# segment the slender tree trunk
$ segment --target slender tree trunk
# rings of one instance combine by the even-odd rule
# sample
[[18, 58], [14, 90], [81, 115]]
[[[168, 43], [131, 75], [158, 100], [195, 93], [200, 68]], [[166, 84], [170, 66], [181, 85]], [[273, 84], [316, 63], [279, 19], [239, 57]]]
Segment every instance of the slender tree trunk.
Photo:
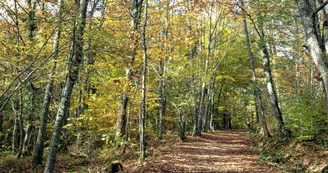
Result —
[[202, 84], [201, 91], [200, 99], [198, 114], [197, 118], [198, 118], [197, 122], [197, 126], [195, 135], [198, 136], [202, 135], [201, 134], [203, 121], [204, 105], [205, 92], [206, 88], [206, 84], [205, 80]]
[[19, 95], [19, 147], [17, 157], [17, 159], [20, 159], [21, 155], [22, 155], [24, 139], [24, 128], [23, 111], [23, 90], [24, 89], [20, 88]]
[[3, 141], [4, 137], [3, 139], [4, 134], [3, 133], [3, 114], [0, 110], [0, 148], [1, 150], [2, 146], [4, 139]]
[[143, 57], [143, 62], [142, 81], [142, 95], [141, 112], [139, 120], [139, 124], [140, 142], [140, 161], [144, 161], [145, 157], [146, 148], [145, 145], [145, 118], [147, 113], [146, 106], [146, 94], [147, 90], [146, 89], [147, 61], [147, 49], [146, 36], [146, 32], [148, 16], [148, 0], [145, 0], [144, 3], [145, 3], [144, 12], [144, 22], [142, 30], [142, 37]]
[[[213, 113], [217, 116], [219, 116], [219, 111], [220, 101], [223, 89], [223, 85], [222, 85], [219, 92], [217, 100], [217, 104], [216, 104], [215, 108], [213, 108], [215, 113]], [[212, 131], [215, 130], [215, 125], [216, 121], [215, 123], [214, 118], [213, 116], [215, 115], [212, 115], [211, 118], [211, 127]], [[213, 101], [214, 103], [214, 100]]]
[[256, 110], [259, 114], [258, 116], [263, 129], [264, 135], [265, 137], [269, 137], [271, 136], [268, 130], [267, 126], [263, 107], [262, 100], [261, 96], [260, 91], [257, 85], [257, 79], [255, 69], [254, 60], [254, 56], [251, 49], [250, 44], [248, 31], [247, 22], [245, 18], [244, 17], [243, 23], [244, 21], [244, 27], [246, 39], [246, 45], [247, 47], [250, 60], [250, 65], [252, 76], [253, 83], [254, 97], [255, 104]]
[[26, 134], [24, 139], [23, 146], [23, 150], [22, 152], [23, 156], [29, 156], [31, 155], [30, 146], [32, 138], [32, 133], [34, 129], [34, 126], [30, 124], [29, 124], [26, 129], [25, 134]]
[[89, 0], [82, 0], [81, 12], [77, 28], [76, 43], [76, 47], [74, 52], [73, 57], [69, 57], [69, 65], [64, 88], [62, 89], [62, 93], [60, 102], [56, 118], [53, 135], [52, 137], [50, 150], [45, 169], [44, 173], [52, 173], [54, 169], [57, 151], [63, 123], [65, 117], [65, 113], [67, 112], [68, 105], [72, 92], [75, 83], [78, 77], [80, 68], [80, 64], [82, 63], [83, 57], [83, 43], [84, 31], [86, 23], [86, 16], [88, 4]]
[[165, 62], [166, 62], [168, 58], [167, 55], [169, 51], [168, 50], [169, 48], [167, 43], [169, 39], [168, 37], [169, 27], [169, 9], [170, 1], [167, 1], [166, 8], [166, 14], [165, 21], [166, 27], [164, 33], [165, 31], [165, 38], [164, 45], [166, 56], [165, 54], [165, 59], [163, 58], [161, 58], [159, 65], [160, 77], [161, 77], [159, 85], [160, 101], [159, 116], [158, 127], [159, 135], [158, 133], [158, 138], [161, 140], [163, 137], [163, 125], [162, 121], [166, 111], [166, 69]]
[[260, 41], [259, 46], [260, 48], [262, 53], [263, 63], [264, 72], [266, 80], [267, 87], [269, 95], [271, 107], [272, 107], [274, 116], [275, 116], [278, 134], [279, 139], [283, 139], [285, 135], [284, 124], [284, 123], [281, 111], [279, 106], [279, 102], [277, 97], [276, 90], [274, 86], [274, 84], [271, 71], [270, 60], [269, 52], [267, 47], [267, 43], [265, 39], [264, 32], [262, 15], [260, 11], [258, 20], [259, 22]]
[[202, 86], [200, 100], [199, 108], [198, 121], [198, 125], [199, 127], [197, 132], [196, 130], [196, 136], [202, 135], [201, 134], [202, 129], [203, 131], [204, 121], [204, 117], [206, 120], [206, 114], [204, 113], [208, 113], [206, 111], [205, 102], [209, 102], [208, 101], [208, 100], [206, 101], [205, 96], [205, 92], [207, 87], [206, 78], [208, 71], [209, 59], [211, 54], [212, 38], [212, 10], [213, 4], [212, 2], [210, 8], [209, 17], [210, 25], [208, 34], [207, 57], [206, 55], [204, 74], [202, 80]]
[[210, 122], [211, 110], [210, 106], [212, 101], [212, 97], [214, 90], [214, 76], [212, 73], [211, 79], [208, 86], [207, 95], [207, 101], [205, 106], [205, 110], [204, 112], [205, 116], [203, 124], [203, 131], [208, 131], [210, 128]]
[[[198, 122], [197, 104], [197, 99], [196, 99], [198, 94], [196, 90], [195, 77], [193, 73], [190, 78], [191, 87], [191, 91], [194, 98], [193, 101], [193, 135], [196, 135], [196, 132], [199, 131], [197, 126]], [[193, 68], [194, 66], [193, 60], [195, 53], [195, 49], [196, 51], [197, 47], [191, 43], [189, 45], [189, 61]], [[191, 35], [193, 34], [192, 21], [189, 17], [188, 20], [188, 31], [189, 35]], [[188, 12], [190, 10], [190, 6], [191, 0], [187, 0], [186, 4]]]
[[183, 140], [181, 141], [185, 140], [185, 128], [186, 124], [185, 126], [185, 121], [183, 113], [181, 114], [179, 111], [178, 115], [179, 121], [178, 119], [179, 131], [179, 136], [180, 140]]
[[33, 125], [33, 121], [35, 110], [35, 95], [36, 89], [32, 83], [30, 81], [29, 85], [28, 89], [27, 87], [29, 97], [28, 104], [29, 105], [27, 110], [28, 118], [28, 123], [26, 128], [24, 141], [23, 146], [23, 150], [22, 152], [23, 156], [30, 156], [31, 154], [31, 146], [30, 146], [34, 129], [35, 129], [35, 126]]
[[[13, 130], [13, 154], [16, 154], [16, 152], [20, 153], [19, 149], [21, 141], [20, 142], [21, 135], [22, 137], [21, 128], [21, 121], [22, 121], [20, 113], [20, 98], [16, 100], [15, 100], [13, 104], [13, 109], [15, 113], [15, 122]], [[17, 31], [16, 32], [16, 44], [17, 54], [17, 58], [19, 58], [20, 54], [20, 48], [19, 50], [20, 44], [20, 31], [18, 13], [18, 4], [17, 0], [14, 0], [15, 18], [15, 26]], [[16, 62], [17, 67], [19, 66], [18, 62], [17, 64]], [[19, 88], [20, 92], [22, 91], [21, 88]], [[16, 71], [19, 69], [15, 69]], [[19, 96], [21, 96], [20, 94]]]
[[166, 98], [165, 87], [166, 83], [164, 77], [165, 79], [165, 73], [164, 75], [165, 67], [164, 62], [162, 59], [160, 63], [161, 78], [159, 87], [160, 97], [160, 105], [159, 112], [158, 129], [158, 138], [161, 140], [163, 137], [163, 122], [162, 124], [163, 117], [165, 113], [166, 109]]
[[269, 54], [267, 50], [265, 45], [261, 45], [261, 50], [263, 54], [263, 63], [264, 71], [266, 79], [267, 87], [269, 93], [270, 101], [271, 107], [272, 105], [274, 115], [276, 119], [276, 122], [278, 131], [278, 135], [280, 139], [283, 139], [284, 135], [284, 123], [281, 111], [279, 106], [276, 92], [274, 87], [273, 82], [271, 71], [270, 63]]
[[17, 99], [16, 101], [15, 99], [12, 103], [12, 108], [14, 112], [15, 116], [14, 123], [13, 131], [12, 146], [13, 154], [16, 154], [19, 143], [19, 137], [18, 139], [19, 133], [19, 118], [17, 110], [19, 106], [18, 105]]
[[57, 27], [55, 32], [54, 39], [52, 54], [53, 58], [51, 70], [49, 76], [49, 81], [46, 87], [43, 103], [42, 109], [40, 117], [40, 125], [38, 130], [37, 139], [34, 147], [33, 156], [33, 163], [32, 165], [34, 169], [38, 164], [42, 165], [42, 160], [44, 149], [44, 144], [46, 129], [48, 116], [49, 112], [49, 108], [51, 100], [51, 96], [53, 89], [55, 75], [56, 71], [57, 63], [57, 59], [59, 51], [60, 32], [61, 28], [62, 20], [62, 13], [64, 6], [64, 1], [62, 0], [58, 0], [57, 5], [58, 5], [57, 14]]
[[[34, 131], [33, 118], [34, 110], [35, 106], [34, 101], [35, 89], [32, 82], [29, 81], [29, 87], [27, 87], [27, 89], [29, 93], [30, 98], [29, 102], [28, 115], [28, 122], [27, 127], [25, 133], [25, 137], [23, 145], [23, 150], [22, 152], [23, 156], [30, 155], [30, 146], [29, 146], [32, 135], [33, 129]], [[28, 11], [27, 28], [28, 32], [27, 33], [28, 40], [32, 43], [34, 43], [35, 39], [35, 32], [37, 27], [36, 22], [35, 16], [36, 6], [36, 0], [27, 0]], [[32, 59], [32, 55], [28, 54], [26, 59]], [[30, 49], [34, 49], [33, 47]]]
[[35, 128], [33, 124], [33, 119], [35, 111], [35, 96], [36, 88], [32, 85], [34, 84], [30, 83], [28, 88], [29, 104], [28, 102], [29, 106], [27, 111], [28, 117], [28, 124], [26, 128], [25, 135], [24, 143], [23, 144], [23, 156], [30, 156], [31, 154], [31, 148], [30, 143], [31, 145], [32, 136], [34, 129]]
[[[132, 0], [132, 13], [131, 17], [132, 29], [131, 37], [133, 41], [133, 48], [130, 61], [126, 69], [126, 79], [131, 80], [133, 76], [132, 70], [133, 66], [137, 53], [137, 47], [139, 40], [138, 36], [136, 33], [139, 29], [142, 5], [143, 0]], [[125, 133], [126, 125], [127, 119], [126, 121], [127, 107], [129, 99], [128, 93], [129, 89], [130, 88], [125, 88], [122, 94], [119, 111], [118, 116], [117, 124], [116, 129], [117, 127], [116, 133], [116, 137], [122, 137]]]
[[[131, 135], [130, 128], [131, 130], [130, 123], [130, 119], [133, 106], [134, 100], [135, 100], [138, 88], [138, 82], [140, 81], [136, 80], [133, 82], [135, 82], [135, 86], [132, 99], [130, 103], [129, 108], [127, 114], [127, 123], [125, 133], [126, 131], [125, 137], [125, 141], [129, 141], [127, 140], [129, 139]], [[127, 144], [124, 145], [123, 153], [124, 155], [126, 150]]]
[[211, 94], [211, 110], [209, 122], [209, 127], [210, 131], [214, 131], [215, 130], [214, 123], [215, 107], [216, 105], [214, 99], [214, 92], [216, 88], [216, 86], [214, 81], [213, 90]]
[[[79, 106], [75, 109], [75, 118], [79, 118], [81, 116], [82, 112], [84, 105], [83, 107], [84, 101], [84, 97], [83, 99], [84, 92], [82, 88], [82, 75], [84, 67], [84, 62], [82, 61], [80, 68], [80, 70], [77, 81], [78, 89], [78, 93], [77, 102]], [[77, 149], [79, 152], [82, 142], [82, 136], [80, 127], [76, 127], [75, 131], [76, 133], [76, 141]], [[68, 119], [68, 116], [67, 117]]]

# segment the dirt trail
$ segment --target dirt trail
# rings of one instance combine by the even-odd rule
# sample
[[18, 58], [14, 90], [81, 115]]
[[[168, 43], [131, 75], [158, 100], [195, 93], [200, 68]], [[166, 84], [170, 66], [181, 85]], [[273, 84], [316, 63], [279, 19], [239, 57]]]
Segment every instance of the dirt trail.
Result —
[[202, 133], [202, 137], [192, 137], [188, 138], [187, 142], [180, 142], [169, 148], [165, 148], [155, 153], [137, 169], [127, 171], [131, 172], [214, 172], [218, 173], [223, 172], [249, 172], [253, 173], [258, 172], [273, 172], [271, 173], [279, 172], [272, 167], [261, 162], [257, 154], [250, 150], [251, 143], [245, 131], [235, 130], [233, 131], [222, 131], [207, 133]]

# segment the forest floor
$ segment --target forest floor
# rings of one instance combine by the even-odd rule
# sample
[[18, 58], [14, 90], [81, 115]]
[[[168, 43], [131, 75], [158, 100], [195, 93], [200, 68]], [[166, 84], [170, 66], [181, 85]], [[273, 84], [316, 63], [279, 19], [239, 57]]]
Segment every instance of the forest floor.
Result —
[[136, 162], [125, 166], [127, 172], [217, 172], [215, 173], [223, 172], [227, 173], [228, 172], [281, 172], [274, 165], [267, 163], [260, 159], [258, 154], [251, 149], [252, 144], [249, 136], [244, 130], [231, 130], [229, 131], [219, 131], [208, 133], [202, 133], [202, 136], [198, 137], [188, 136], [187, 140], [178, 142], [172, 146], [167, 146], [156, 150], [152, 154], [146, 161], [141, 164]]
[[[318, 145], [313, 142], [303, 142], [293, 139], [283, 142], [278, 142], [273, 139], [263, 141], [255, 134], [250, 134], [243, 130], [230, 130], [228, 131], [219, 131], [207, 133], [203, 132], [201, 136], [195, 136], [187, 135], [186, 141], [179, 141], [176, 133], [167, 133], [164, 139], [159, 142], [156, 138], [148, 139], [149, 147], [147, 147], [148, 158], [142, 163], [138, 162], [138, 149], [137, 145], [128, 148], [126, 153], [121, 160], [124, 168], [123, 172], [132, 173], [147, 173], [164, 172], [178, 173], [182, 172], [213, 173], [256, 173], [260, 172], [262, 173], [309, 172], [328, 173], [328, 151], [323, 151]], [[107, 157], [101, 157], [91, 160], [84, 156], [78, 156], [71, 153], [67, 153], [58, 155], [56, 163], [55, 172], [76, 173], [104, 173], [113, 158], [105, 159]], [[39, 173], [43, 172], [43, 167], [31, 168], [32, 157], [27, 157], [17, 160], [15, 156], [7, 155], [9, 156], [0, 156], [0, 173], [5, 173], [10, 172], [14, 173], [23, 172]], [[46, 155], [43, 161], [46, 162]], [[103, 154], [112, 155], [104, 152]]]

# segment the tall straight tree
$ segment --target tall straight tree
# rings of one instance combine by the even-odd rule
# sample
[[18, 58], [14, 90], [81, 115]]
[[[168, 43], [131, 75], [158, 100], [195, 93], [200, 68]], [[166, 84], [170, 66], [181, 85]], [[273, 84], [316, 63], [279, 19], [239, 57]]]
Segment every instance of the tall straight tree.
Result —
[[33, 156], [33, 167], [35, 167], [39, 164], [43, 165], [42, 164], [42, 160], [44, 148], [44, 141], [49, 110], [51, 95], [53, 88], [57, 64], [57, 59], [59, 51], [60, 32], [63, 18], [62, 17], [62, 13], [64, 6], [64, 0], [58, 0], [57, 5], [58, 6], [57, 11], [57, 24], [56, 29], [54, 35], [54, 40], [52, 54], [53, 58], [51, 70], [49, 76], [49, 81], [46, 87], [43, 103], [42, 111], [40, 117], [40, 124], [37, 137], [37, 140], [34, 147]]
[[[132, 70], [137, 53], [137, 46], [139, 41], [139, 37], [137, 33], [139, 29], [141, 13], [142, 8], [143, 0], [132, 0], [132, 6], [131, 10], [132, 14], [131, 15], [131, 23], [132, 31], [131, 35], [132, 43], [132, 47], [131, 57], [128, 64], [126, 68], [126, 75], [125, 77], [129, 80], [131, 80], [132, 74]], [[116, 137], [121, 137], [126, 134], [125, 129], [126, 131], [127, 115], [127, 107], [129, 99], [128, 92], [129, 88], [125, 88], [123, 92], [121, 97], [121, 101], [119, 110], [117, 124]]]
[[264, 76], [265, 74], [267, 88], [269, 96], [271, 106], [273, 110], [273, 113], [275, 117], [276, 121], [278, 135], [279, 139], [283, 139], [285, 135], [284, 124], [281, 109], [280, 110], [277, 94], [274, 85], [273, 79], [271, 71], [270, 58], [269, 51], [267, 47], [267, 43], [266, 38], [264, 32], [264, 28], [262, 12], [258, 12], [258, 33], [260, 37], [259, 46], [262, 54], [263, 62]]
[[147, 88], [146, 89], [147, 67], [147, 52], [146, 33], [148, 17], [148, 0], [145, 0], [144, 3], [144, 21], [142, 29], [141, 37], [142, 37], [143, 57], [143, 61], [142, 80], [142, 94], [141, 113], [139, 119], [140, 147], [140, 161], [143, 161], [145, 158], [145, 154], [146, 150], [145, 145], [145, 119], [147, 112], [146, 108], [147, 108], [146, 96]]
[[271, 69], [270, 61], [270, 57], [266, 37], [264, 32], [264, 28], [263, 17], [262, 13], [260, 10], [257, 14], [257, 19], [258, 23], [257, 25], [252, 17], [246, 10], [242, 5], [238, 4], [237, 5], [244, 13], [244, 14], [248, 16], [252, 22], [254, 28], [260, 39], [258, 43], [259, 48], [260, 48], [263, 60], [263, 66], [264, 74], [266, 81], [267, 88], [269, 96], [269, 101], [271, 106], [273, 110], [273, 114], [276, 120], [277, 130], [279, 139], [283, 139], [286, 134], [285, 131], [284, 127], [284, 123], [281, 110], [278, 103], [278, 99], [272, 76]]
[[62, 90], [61, 98], [57, 113], [56, 118], [53, 135], [52, 134], [51, 146], [46, 165], [44, 173], [52, 173], [54, 169], [57, 151], [60, 137], [63, 123], [65, 117], [65, 113], [67, 112], [69, 102], [72, 92], [74, 86], [77, 80], [79, 73], [80, 67], [80, 63], [81, 65], [83, 59], [84, 31], [86, 23], [86, 17], [88, 5], [89, 0], [83, 0], [82, 3], [77, 27], [77, 31], [75, 39], [76, 46], [72, 56], [69, 57], [68, 71], [66, 73], [66, 79], [65, 84]]
[[246, 18], [244, 17], [243, 21], [244, 25], [244, 29], [245, 33], [246, 44], [250, 60], [250, 65], [252, 77], [253, 84], [253, 88], [255, 105], [258, 115], [260, 122], [262, 125], [263, 130], [265, 137], [270, 137], [270, 134], [268, 130], [264, 113], [261, 95], [259, 87], [257, 85], [257, 78], [255, 70], [254, 57], [250, 44], [248, 28]]
[[[35, 100], [34, 102], [35, 93], [36, 89], [31, 81], [28, 81], [28, 86], [27, 86], [29, 98], [28, 108], [27, 111], [28, 123], [26, 127], [25, 136], [23, 146], [22, 156], [31, 154], [30, 153], [30, 148], [29, 146], [31, 141], [32, 135], [33, 129], [34, 131], [33, 119], [33, 115], [35, 111]], [[27, 0], [28, 11], [27, 28], [28, 31], [27, 34], [28, 41], [31, 43], [35, 43], [35, 32], [37, 28], [36, 15], [36, 10], [37, 4], [36, 0]], [[32, 59], [32, 55], [28, 54], [26, 59]], [[33, 48], [34, 47], [30, 48], [33, 49]]]
[[[23, 128], [24, 130], [23, 124], [24, 126], [23, 119], [23, 98], [22, 87], [19, 87], [19, 91], [18, 98], [15, 102], [17, 102], [16, 105], [17, 105], [16, 110], [18, 112], [16, 115], [15, 124], [16, 128], [18, 124], [19, 130], [19, 141], [17, 158], [19, 159], [22, 153], [23, 146], [24, 132]], [[21, 39], [20, 21], [18, 15], [19, 15], [18, 6], [19, 5], [17, 0], [14, 1], [15, 17], [15, 26], [17, 31], [16, 32], [16, 39], [17, 59], [19, 59], [21, 55], [21, 52], [19, 48], [21, 45], [20, 37]], [[15, 126], [13, 135], [15, 135], [18, 133], [15, 133]], [[15, 65], [19, 65], [18, 63]], [[17, 110], [18, 108], [19, 110], [19, 111]], [[15, 140], [12, 141], [15, 142]], [[17, 121], [17, 125], [16, 123]]]
[[165, 8], [165, 24], [164, 35], [165, 39], [164, 44], [165, 53], [165, 57], [161, 57], [160, 61], [159, 62], [159, 73], [160, 77], [159, 84], [159, 89], [160, 105], [159, 109], [158, 126], [158, 138], [161, 140], [163, 137], [163, 118], [165, 114], [166, 110], [166, 91], [167, 79], [166, 70], [167, 72], [166, 62], [168, 61], [168, 57], [167, 56], [169, 52], [168, 40], [169, 32], [169, 14], [170, 0], [167, 0]]
[[[212, 20], [214, 0], [210, 4], [208, 15], [209, 25], [208, 35], [207, 52], [206, 58], [205, 60], [204, 73], [202, 77], [202, 84], [200, 96], [199, 110], [198, 115], [197, 126], [195, 135], [197, 136], [201, 135], [201, 131], [205, 128], [203, 128], [205, 124], [206, 116], [207, 113], [205, 109], [205, 104], [206, 100], [205, 95], [206, 95], [206, 91], [208, 88], [206, 79], [208, 74], [208, 70], [209, 62], [210, 55], [212, 50], [211, 49], [213, 39], [212, 38]], [[206, 33], [205, 35], [204, 33], [204, 39], [205, 37]]]

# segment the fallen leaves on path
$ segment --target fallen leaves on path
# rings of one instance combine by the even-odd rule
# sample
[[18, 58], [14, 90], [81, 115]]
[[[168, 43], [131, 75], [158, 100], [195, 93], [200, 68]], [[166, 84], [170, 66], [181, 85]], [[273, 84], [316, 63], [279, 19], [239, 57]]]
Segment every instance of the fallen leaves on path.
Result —
[[248, 136], [245, 131], [235, 130], [231, 131], [220, 131], [208, 133], [202, 133], [202, 136], [198, 137], [190, 137], [184, 142], [180, 142], [169, 148], [163, 148], [153, 153], [153, 155], [140, 165], [132, 166], [126, 170], [129, 172], [203, 172], [213, 172], [217, 173], [224, 172], [249, 172], [253, 173], [260, 172], [278, 172], [271, 166], [261, 162], [257, 154], [250, 150], [251, 143]]

